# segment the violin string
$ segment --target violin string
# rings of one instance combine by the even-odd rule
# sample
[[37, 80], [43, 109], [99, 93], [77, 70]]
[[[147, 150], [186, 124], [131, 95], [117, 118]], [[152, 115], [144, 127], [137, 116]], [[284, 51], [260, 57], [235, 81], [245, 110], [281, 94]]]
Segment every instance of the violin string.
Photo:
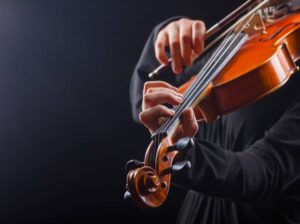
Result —
[[176, 113], [168, 123], [164, 126], [162, 130], [163, 132], [169, 129], [172, 125], [182, 113], [187, 107], [190, 103], [194, 97], [195, 93], [198, 95], [197, 92], [201, 92], [203, 89], [201, 88], [205, 85], [202, 84], [205, 83], [210, 84], [206, 82], [208, 81], [211, 76], [213, 69], [209, 69], [201, 79], [197, 80], [195, 87], [196, 88], [193, 88], [190, 94], [186, 96], [183, 103], [177, 108]]
[[[151, 166], [153, 166], [155, 165], [153, 161], [155, 160], [155, 158], [156, 152], [155, 152], [158, 147], [159, 141], [159, 137], [157, 136], [155, 136], [154, 143], [154, 149], [152, 146], [151, 150], [152, 154], [151, 162]], [[156, 167], [152, 167], [154, 168]]]
[[[184, 105], [183, 105], [181, 110], [177, 112], [179, 113], [179, 114], [183, 112], [183, 110], [191, 106], [194, 101], [196, 100], [200, 93], [202, 93], [209, 84], [215, 77], [218, 73], [215, 73], [216, 70], [211, 70], [211, 77], [207, 77], [209, 78], [203, 80], [203, 82], [198, 85], [197, 89], [192, 93], [189, 100], [188, 99]], [[200, 84], [205, 83], [202, 85]], [[225, 58], [224, 60], [226, 60]]]
[[[214, 51], [212, 55], [202, 68], [201, 70], [196, 76], [196, 77], [191, 86], [185, 94], [184, 92], [184, 96], [188, 96], [189, 94], [195, 86], [197, 82], [198, 82], [201, 77], [199, 74], [204, 72], [201, 72], [202, 70], [205, 71], [205, 69], [209, 69], [208, 68], [211, 64], [213, 60], [217, 55], [218, 51], [218, 49], [215, 51]], [[161, 134], [163, 134], [163, 130], [165, 130], [168, 122], [167, 122], [169, 120], [166, 120], [166, 122], [164, 122], [153, 135], [154, 139], [154, 149], [157, 149], [161, 140]], [[228, 36], [234, 31], [230, 31], [228, 35], [226, 36]], [[220, 46], [221, 47], [223, 43], [225, 45], [226, 41], [225, 43], [223, 42]], [[152, 150], [153, 153], [155, 153], [155, 150]], [[178, 108], [173, 108], [176, 109], [180, 109]], [[222, 50], [221, 48], [220, 51]], [[226, 40], [226, 37], [225, 38]]]
[[[179, 117], [185, 108], [186, 108], [192, 105], [189, 103], [194, 101], [191, 100], [195, 100], [195, 96], [199, 96], [199, 92], [200, 93], [205, 90], [206, 86], [213, 80], [208, 78], [207, 79], [202, 79], [200, 83], [197, 87], [187, 99], [181, 106], [177, 111], [176, 117], [175, 115], [173, 118], [165, 128], [164, 130], [166, 130], [171, 127], [172, 123]], [[209, 73], [206, 74], [211, 74], [212, 73]], [[212, 69], [211, 71], [214, 72]], [[204, 77], [206, 78], [208, 76]], [[205, 83], [204, 84], [204, 85], [201, 84]]]
[[[200, 75], [203, 74], [209, 70], [209, 66], [211, 66], [213, 62], [220, 52], [224, 50], [223, 49], [229, 40], [226, 37], [226, 41], [222, 43], [219, 47], [212, 55], [207, 62], [196, 76], [195, 80], [193, 81], [192, 85], [184, 95], [185, 100], [187, 100], [192, 92], [193, 92], [198, 83], [202, 81], [203, 80], [200, 80], [205, 78], [205, 76]], [[162, 130], [164, 130], [167, 125], [167, 122], [165, 122], [161, 127], [161, 129], [157, 132], [162, 132]], [[179, 110], [181, 105], [184, 103], [182, 103], [175, 109]], [[228, 34], [231, 35], [231, 34], [232, 33]]]
[[[214, 58], [219, 57], [216, 64], [220, 61], [226, 52], [221, 55], [219, 55], [222, 50], [222, 48], [226, 46], [230, 39], [228, 36], [231, 37], [232, 33], [238, 29], [236, 27], [235, 30], [231, 30], [225, 38], [225, 42], [223, 41], [221, 45], [217, 49], [218, 53], [212, 55], [216, 57], [210, 57], [209, 61], [206, 65], [204, 70], [201, 69], [199, 73], [196, 76], [196, 80], [192, 84], [192, 85], [184, 95], [184, 100], [176, 109], [175, 115], [171, 118], [165, 121], [160, 127], [154, 134], [155, 144], [154, 150], [151, 150], [156, 157], [158, 148], [157, 148], [160, 143], [160, 138], [165, 131], [169, 129], [174, 123], [182, 113], [183, 111], [190, 104], [195, 96], [197, 97], [207, 86], [212, 80], [209, 79], [210, 72], [212, 72], [214, 68], [209, 68], [214, 60]], [[250, 15], [254, 15], [254, 11], [252, 11], [251, 14], [247, 14], [244, 18], [240, 20], [240, 22], [237, 27], [238, 27], [242, 24], [244, 20], [248, 19], [247, 24], [253, 17]], [[226, 50], [228, 50], [239, 36], [242, 31], [241, 29], [234, 37], [230, 44]], [[243, 39], [241, 39], [237, 44], [239, 45]], [[215, 73], [210, 74], [216, 76], [218, 72]], [[201, 78], [201, 74], [205, 74], [203, 78]], [[209, 72], [205, 71], [205, 70], [209, 69]], [[215, 70], [216, 71], [219, 69]], [[199, 89], [200, 86], [200, 91]]]
[[[225, 38], [226, 41], [224, 43], [224, 41], [220, 44], [219, 48], [215, 51], [214, 52], [202, 68], [198, 73], [196, 76], [196, 77], [191, 86], [188, 90], [184, 95], [187, 96], [189, 95], [192, 90], [193, 92], [194, 87], [196, 86], [199, 81], [203, 76], [200, 75], [200, 73], [202, 74], [206, 72], [209, 68], [215, 59], [222, 50], [223, 52], [223, 47], [225, 47], [225, 46], [229, 40], [228, 39], [229, 36], [232, 35], [233, 31], [230, 31]], [[160, 132], [161, 132], [162, 128], [163, 130], [165, 125], [166, 125], [166, 121], [161, 127], [161, 129], [157, 131]]]
[[[201, 78], [200, 72], [202, 75], [208, 68], [211, 64], [212, 62], [215, 58], [218, 52], [218, 50], [222, 51], [222, 44], [220, 45], [221, 49], [217, 49], [212, 55], [207, 62], [202, 68], [198, 74], [197, 73], [196, 77], [191, 86], [185, 94], [184, 92], [184, 97], [188, 97], [189, 95], [192, 91], [196, 85], [197, 83]], [[168, 122], [164, 122], [164, 124], [160, 126], [160, 127], [157, 132], [157, 133], [161, 133], [162, 131], [165, 127], [167, 123]], [[180, 105], [176, 108], [174, 109], [179, 109]]]
[[[204, 76], [205, 77], [198, 75], [204, 71], [207, 71], [216, 57], [220, 54], [226, 46], [230, 40], [232, 38], [227, 38], [213, 54], [210, 58], [208, 62], [204, 67], [203, 71], [201, 71], [197, 74], [197, 78], [196, 78], [195, 82], [193, 82], [192, 86], [185, 95], [186, 96], [187, 96], [186, 100], [188, 101], [191, 97], [191, 93], [194, 93], [193, 89], [198, 87], [197, 83], [203, 83], [208, 75]], [[167, 126], [165, 122], [161, 127], [159, 132], [158, 130], [158, 134], [154, 135], [154, 148], [152, 148], [151, 153], [152, 157], [151, 161], [155, 160], [155, 158], [159, 144], [160, 144], [162, 136], [161, 136], [163, 132], [161, 131], [164, 130]], [[178, 118], [178, 114], [181, 112], [178, 112], [175, 120]], [[154, 166], [154, 163], [152, 163], [152, 166]], [[230, 34], [227, 36], [231, 37]], [[179, 110], [181, 109], [179, 108], [178, 108]]]
[[[164, 132], [161, 130], [167, 129], [168, 125], [167, 121], [164, 125], [162, 125], [154, 136], [153, 143], [154, 145], [155, 146], [150, 149], [151, 150], [150, 153], [151, 156], [150, 161], [151, 165], [155, 170], [155, 163], [154, 163], [156, 155], [158, 150], [159, 144], [160, 143], [162, 139], [161, 134]], [[178, 117], [179, 112], [180, 114], [180, 108], [176, 108], [178, 109], [177, 112], [171, 120], [169, 120], [171, 124], [172, 123], [172, 119], [176, 120]], [[196, 86], [197, 81], [199, 81], [200, 80], [198, 76], [197, 79], [199, 79], [195, 81], [192, 86]], [[192, 88], [191, 89], [190, 88], [188, 92], [192, 92], [191, 90]], [[186, 95], [189, 96], [189, 94]]]
[[[208, 70], [209, 66], [211, 66], [211, 65], [214, 60], [223, 49], [225, 46], [229, 41], [226, 37], [225, 43], [224, 41], [220, 46], [213, 54], [210, 58], [209, 60], [202, 69], [196, 76], [197, 77], [195, 81], [193, 83], [191, 88], [184, 94], [187, 98], [186, 99], [187, 101], [190, 97], [188, 96], [195, 91], [192, 90], [197, 87], [197, 84], [200, 80], [200, 83], [202, 83], [201, 79], [205, 80], [205, 77], [201, 77], [200, 73], [204, 74], [203, 73]], [[157, 132], [158, 133], [154, 135], [154, 147], [152, 150], [152, 159], [155, 159], [156, 154], [159, 144], [160, 143], [162, 139], [161, 134], [165, 132], [162, 130], [167, 130], [169, 127], [168, 122], [165, 122], [159, 129]], [[178, 117], [178, 113], [179, 115], [180, 108], [177, 108], [178, 111], [176, 116], [176, 113], [173, 118], [176, 117], [175, 121]], [[171, 118], [170, 123], [172, 123], [171, 120], [172, 120]], [[228, 37], [230, 35], [229, 33]], [[181, 106], [183, 104], [182, 102]]]
[[[154, 150], [150, 150], [152, 151], [152, 158], [156, 159], [155, 158], [157, 151], [159, 145], [162, 137], [163, 130], [165, 130], [169, 129], [172, 125], [178, 118], [182, 114], [183, 110], [187, 107], [195, 96], [197, 96], [197, 89], [199, 93], [203, 91], [202, 89], [208, 85], [211, 81], [210, 79], [209, 81], [209, 75], [213, 70], [213, 68], [210, 68], [214, 60], [218, 57], [217, 62], [218, 63], [226, 53], [227, 50], [232, 46], [234, 42], [238, 39], [239, 35], [242, 31], [240, 31], [234, 36], [233, 37], [234, 30], [232, 30], [227, 36], [220, 46], [218, 48], [213, 54], [210, 58], [208, 62], [204, 67], [204, 69], [201, 69], [199, 73], [196, 76], [196, 80], [192, 83], [192, 87], [184, 94], [185, 98], [183, 103], [179, 105], [175, 114], [171, 119], [169, 119], [162, 125], [154, 136]], [[237, 30], [241, 24], [240, 23], [236, 29]], [[206, 72], [206, 73], [203, 77], [201, 74], [205, 73]], [[220, 52], [223, 53], [220, 57]], [[226, 47], [225, 51], [222, 49]], [[229, 46], [226, 45], [229, 43]], [[210, 71], [208, 73], [207, 70], [208, 70]], [[200, 90], [199, 92], [199, 88], [200, 86]], [[205, 85], [202, 84], [205, 83]]]
[[[209, 75], [212, 70], [213, 72], [213, 68], [211, 68], [212, 63], [214, 62], [216, 57], [218, 57], [217, 62], [225, 55], [227, 50], [230, 48], [241, 32], [240, 30], [232, 39], [232, 32], [229, 37], [226, 38], [226, 39], [217, 50], [217, 53], [213, 55], [209, 61], [208, 66], [205, 67], [205, 69], [200, 71], [197, 75], [199, 77], [193, 84], [186, 95], [185, 96], [184, 102], [177, 109], [177, 113], [169, 120], [170, 121], [165, 123], [161, 130], [161, 131], [166, 130], [171, 127], [170, 123], [171, 124], [178, 118], [178, 114], [182, 115], [181, 114], [188, 104], [189, 104], [195, 93], [199, 88], [205, 82], [207, 77], [209, 78]], [[227, 47], [227, 48], [224, 52], [224, 49], [222, 49]], [[230, 43], [228, 47], [227, 45], [230, 41]], [[220, 57], [220, 53], [221, 51], [222, 55]], [[202, 74], [205, 73], [205, 75]], [[206, 71], [209, 70], [208, 72]]]
[[[231, 42], [230, 44], [225, 51], [222, 50], [222, 52], [225, 52], [231, 47], [234, 42], [235, 41], [237, 40], [244, 29], [246, 25], [244, 25], [249, 23], [249, 21], [254, 17], [250, 15], [246, 23], [241, 23], [244, 21], [241, 21], [241, 22], [236, 29], [236, 30], [240, 30], [239, 31], [235, 36]], [[202, 81], [205, 81], [205, 79], [203, 79], [199, 81], [201, 82], [195, 82], [197, 86], [191, 91], [193, 91], [192, 94], [188, 94], [193, 96], [195, 91], [197, 91], [199, 89], [199, 85], [201, 88]], [[223, 55], [219, 56], [218, 62], [224, 55], [226, 53], [223, 53]], [[242, 36], [242, 39], [238, 41], [242, 41], [245, 36]], [[204, 86], [208, 85], [210, 83], [206, 83]], [[206, 77], [210, 74], [208, 73], [207, 72]], [[199, 73], [203, 73], [202, 74], [204, 73], [200, 71], [198, 74], [199, 76]], [[243, 19], [245, 20], [248, 18], [246, 17]], [[242, 28], [239, 26], [243, 25], [243, 27]], [[195, 93], [198, 95], [199, 95], [199, 93]], [[213, 71], [211, 68], [210, 71]], [[186, 97], [187, 98], [191, 96]], [[230, 40], [229, 37], [228, 39]]]
[[[245, 16], [245, 18], [241, 20], [240, 24], [234, 29], [239, 31], [236, 35], [236, 37], [232, 40], [231, 44], [233, 44], [234, 41], [237, 40], [237, 39], [242, 32], [244, 30], [241, 27], [242, 24], [243, 28], [245, 27], [245, 24], [248, 24], [251, 19], [253, 18], [253, 14], [251, 15], [250, 15], [246, 23], [243, 25], [243, 21], [247, 19], [247, 16]], [[194, 89], [195, 85], [198, 85], [199, 77], [201, 77], [201, 73], [202, 74], [207, 71], [204, 71], [202, 68], [197, 75], [196, 74], [197, 79], [196, 81], [192, 83], [192, 87], [188, 89], [188, 92], [184, 95], [187, 96], [187, 98], [191, 91], [192, 91], [196, 90]], [[227, 39], [227, 43], [225, 41], [224, 45], [226, 46], [226, 45], [229, 41], [231, 39], [227, 37], [231, 36], [234, 32], [234, 30], [232, 30], [231, 33], [228, 34], [226, 38]], [[214, 57], [215, 59], [217, 56], [215, 57], [212, 54], [211, 58], [210, 63], [209, 67], [210, 66], [212, 61], [214, 61]], [[218, 51], [218, 49], [220, 49], [219, 53], [221, 51], [224, 52], [222, 48], [219, 47], [219, 48], [214, 52]], [[229, 45], [226, 50], [228, 50], [231, 46], [232, 45]], [[219, 58], [220, 59], [224, 54]], [[208, 75], [207, 73], [206, 77]], [[216, 55], [215, 53], [214, 55]], [[198, 88], [197, 86], [196, 88]], [[200, 81], [201, 83], [201, 80]]]
[[[188, 104], [192, 101], [190, 100], [196, 97], [194, 96], [198, 96], [200, 92], [204, 90], [204, 89], [201, 90], [195, 93], [195, 91], [199, 90], [203, 82], [206, 82], [204, 86], [205, 87], [212, 81], [204, 79], [211, 74], [208, 72], [203, 79], [198, 79], [196, 83], [196, 87], [192, 90], [191, 94], [189, 94], [184, 101], [180, 106], [181, 106], [177, 111], [176, 116], [173, 116], [173, 118], [169, 120], [168, 124], [166, 125], [164, 131], [165, 131], [172, 126], [172, 125], [183, 111], [183, 109], [187, 108]], [[240, 30], [235, 36], [226, 50], [227, 50], [231, 47], [235, 40], [237, 40], [237, 39], [242, 32], [243, 29], [241, 29], [240, 25], [244, 23], [240, 23], [236, 30]], [[223, 57], [226, 52], [222, 50], [223, 55], [218, 55], [219, 57], [218, 62]], [[246, 24], [250, 21], [252, 17], [249, 17], [248, 22], [247, 20]], [[210, 72], [213, 71], [211, 67]], [[200, 71], [201, 75], [203, 72]], [[243, 27], [245, 26], [244, 24]], [[229, 42], [230, 38], [228, 41]]]

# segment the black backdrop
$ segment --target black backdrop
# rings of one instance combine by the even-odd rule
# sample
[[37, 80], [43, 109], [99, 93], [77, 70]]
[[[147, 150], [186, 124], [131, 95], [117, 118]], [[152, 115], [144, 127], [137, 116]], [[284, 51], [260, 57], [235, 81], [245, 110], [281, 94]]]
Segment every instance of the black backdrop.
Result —
[[130, 76], [145, 41], [155, 24], [174, 15], [182, 15], [205, 20], [209, 26], [225, 15], [242, 1], [236, 0], [212, 0], [208, 1], [192, 0], [154, 0], [150, 1], [132, 0], [125, 1], [119, 0], [48, 0], [0, 0], [0, 219], [1, 223], [149, 223], [160, 223], [168, 218], [170, 223], [174, 222], [179, 204], [184, 194], [183, 190], [172, 192], [170, 199], [163, 208], [151, 211], [138, 209], [130, 203], [123, 200], [125, 178], [124, 163], [131, 158], [142, 159], [149, 137], [146, 130], [133, 122], [131, 118], [128, 93]]

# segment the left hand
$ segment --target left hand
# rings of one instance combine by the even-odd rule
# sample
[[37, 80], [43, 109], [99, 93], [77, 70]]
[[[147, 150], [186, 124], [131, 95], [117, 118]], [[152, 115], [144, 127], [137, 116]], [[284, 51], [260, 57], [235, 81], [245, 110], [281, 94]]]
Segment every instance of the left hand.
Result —
[[[178, 92], [177, 88], [165, 82], [159, 81], [150, 81], [145, 83], [144, 88], [142, 112], [140, 113], [139, 117], [142, 124], [149, 129], [150, 133], [153, 134], [160, 126], [164, 120], [173, 116], [175, 112], [162, 104], [179, 105], [182, 101], [182, 95]], [[181, 138], [188, 137], [192, 137], [196, 134], [198, 130], [198, 126], [193, 109], [187, 108], [183, 113], [183, 118], [179, 127], [177, 131], [174, 136], [174, 140], [176, 141]]]

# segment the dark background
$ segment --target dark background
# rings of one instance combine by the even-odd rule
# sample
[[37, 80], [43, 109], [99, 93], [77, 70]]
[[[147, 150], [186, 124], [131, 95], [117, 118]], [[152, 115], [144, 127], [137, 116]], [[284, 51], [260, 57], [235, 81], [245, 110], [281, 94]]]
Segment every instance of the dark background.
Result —
[[210, 26], [240, 4], [241, 0], [212, 0], [208, 1], [192, 0], [154, 0], [150, 1], [134, 0], [58, 0], [54, 1], [36, 0], [0, 0], [0, 223], [160, 223], [169, 219], [168, 223], [174, 222], [179, 204], [184, 194], [183, 190], [174, 190], [164, 208], [152, 210], [140, 210], [130, 203], [123, 200], [125, 178], [124, 163], [131, 158], [142, 159], [149, 140], [148, 132], [142, 127], [134, 123], [131, 118], [128, 92], [131, 73], [148, 36], [155, 25], [171, 16], [182, 15], [202, 19]]

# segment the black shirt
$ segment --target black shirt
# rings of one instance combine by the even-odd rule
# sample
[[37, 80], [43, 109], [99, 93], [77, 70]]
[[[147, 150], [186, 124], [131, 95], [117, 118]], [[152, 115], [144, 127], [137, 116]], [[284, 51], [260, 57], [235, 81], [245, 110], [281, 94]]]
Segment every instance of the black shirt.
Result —
[[[223, 116], [211, 124], [199, 123], [199, 132], [195, 138], [196, 146], [186, 156], [192, 163], [192, 167], [186, 175], [182, 175], [175, 181], [189, 189], [181, 207], [177, 222], [182, 223], [216, 224], [223, 223], [233, 224], [288, 223], [300, 223], [300, 79], [299, 74], [294, 74], [284, 86], [273, 94], [247, 106]], [[168, 20], [155, 28], [148, 40], [132, 77], [130, 92], [134, 120], [138, 121], [138, 115], [141, 109], [143, 83], [148, 80], [147, 74], [158, 65], [154, 52], [154, 42], [159, 30], [171, 20]], [[177, 86], [190, 78], [202, 66], [206, 59], [204, 57], [193, 66], [180, 75], [176, 77], [167, 71], [159, 78]]]

